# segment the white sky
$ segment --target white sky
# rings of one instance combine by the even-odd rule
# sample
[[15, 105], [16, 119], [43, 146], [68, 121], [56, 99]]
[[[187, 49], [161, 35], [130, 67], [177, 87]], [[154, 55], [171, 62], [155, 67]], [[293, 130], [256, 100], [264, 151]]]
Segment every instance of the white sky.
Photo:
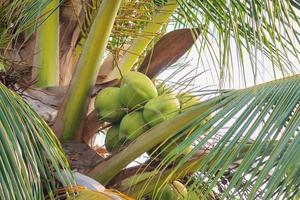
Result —
[[[189, 61], [190, 66], [173, 77], [170, 81], [175, 82], [179, 81], [190, 76], [191, 77], [199, 75], [193, 82], [193, 87], [197, 87], [204, 88], [208, 87], [211, 88], [219, 88], [220, 85], [219, 80], [219, 67], [213, 60], [210, 56], [209, 50], [205, 48], [201, 55], [202, 61], [198, 61], [199, 57], [199, 53], [195, 47], [193, 47], [186, 60]], [[222, 85], [222, 88], [231, 89], [236, 89], [248, 87], [254, 85], [254, 79], [253, 72], [250, 59], [246, 52], [244, 54], [244, 65], [242, 68], [240, 61], [237, 57], [236, 48], [234, 40], [232, 39], [230, 48], [232, 52], [232, 57], [230, 66], [231, 79], [227, 76], [225, 84]], [[256, 84], [274, 80], [275, 78], [273, 71], [274, 68], [271, 61], [259, 50], [257, 53], [257, 73]], [[297, 66], [299, 65], [299, 68], [293, 70], [298, 73], [300, 72], [300, 64], [296, 58], [292, 54], [288, 54], [292, 63]], [[173, 68], [162, 73], [158, 78], [164, 80], [175, 71]], [[279, 69], [275, 67], [276, 78], [282, 78], [282, 75]], [[220, 50], [217, 44], [213, 44], [212, 47], [216, 53]], [[189, 72], [194, 69], [194, 71], [188, 75], [185, 75]], [[245, 77], [242, 73], [242, 69], [244, 69]]]
[[[250, 60], [250, 58], [245, 49], [242, 49], [244, 59], [243, 60], [244, 63], [242, 68], [241, 60], [238, 58], [236, 41], [232, 38], [227, 48], [230, 49], [231, 53], [230, 61], [228, 66], [231, 74], [227, 74], [226, 83], [220, 83], [218, 78], [220, 73], [218, 63], [214, 62], [216, 59], [211, 57], [212, 53], [214, 53], [218, 56], [220, 48], [221, 48], [215, 39], [218, 37], [213, 26], [210, 26], [210, 32], [214, 34], [214, 36], [210, 36], [209, 40], [210, 44], [199, 54], [195, 46], [192, 49], [187, 58], [191, 66], [182, 71], [169, 81], [176, 82], [187, 77], [186, 74], [192, 69], [196, 69], [188, 76], [194, 76], [198, 74], [203, 73], [194, 80], [194, 87], [206, 88], [206, 87], [214, 86], [215, 89], [220, 87], [229, 89], [237, 89], [255, 85], [253, 73], [257, 74], [256, 79], [256, 84], [257, 84], [280, 78], [282, 78], [282, 74], [278, 68], [274, 70], [271, 60], [262, 53], [259, 49], [254, 52], [255, 46], [250, 44], [250, 47], [256, 56], [252, 55]], [[294, 30], [300, 32], [299, 24], [289, 17], [290, 18], [283, 18], [286, 24], [284, 29], [278, 21], [274, 22], [279, 33], [284, 35], [282, 36], [291, 40], [296, 49], [300, 50], [300, 45], [298, 41], [294, 36]], [[289, 52], [286, 52], [286, 55], [289, 59], [291, 63], [297, 67], [289, 71], [289, 75], [293, 73], [300, 73], [300, 61], [293, 55]], [[173, 70], [167, 70], [158, 77], [164, 80], [175, 71]], [[251, 65], [251, 58], [253, 62], [257, 64], [257, 72], [254, 72]], [[171, 32], [174, 28], [171, 22], [167, 30]], [[271, 41], [272, 41], [266, 31], [262, 34]], [[281, 44], [277, 42], [271, 44], [279, 48]], [[196, 45], [200, 47], [201, 36], [200, 36]], [[294, 12], [300, 16], [300, 11], [294, 9]], [[282, 40], [282, 44], [289, 45], [286, 41]], [[261, 15], [266, 14], [267, 21], [269, 14], [261, 13]], [[257, 26], [256, 24], [252, 24], [252, 26]], [[283, 49], [279, 49], [284, 53]], [[244, 76], [243, 74], [243, 70], [244, 68]], [[275, 72], [276, 76], [273, 76]]]

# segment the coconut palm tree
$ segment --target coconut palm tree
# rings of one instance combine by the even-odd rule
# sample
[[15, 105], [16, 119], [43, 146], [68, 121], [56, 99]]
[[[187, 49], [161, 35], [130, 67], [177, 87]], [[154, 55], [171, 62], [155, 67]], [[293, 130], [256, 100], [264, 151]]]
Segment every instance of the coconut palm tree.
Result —
[[[40, 199], [79, 198], [112, 199], [111, 193], [119, 198], [157, 199], [157, 193], [175, 180], [179, 180], [186, 185], [188, 193], [187, 199], [299, 199], [300, 171], [299, 102], [300, 98], [299, 55], [299, 14], [300, 4], [296, 1], [276, 1], [258, 0], [254, 1], [194, 0], [93, 0], [86, 1], [72, 0], [61, 1], [55, 0], [5, 0], [0, 2], [0, 82], [0, 108], [1, 163], [0, 167], [1, 199]], [[151, 128], [104, 159], [103, 148], [94, 148], [93, 137], [101, 130], [106, 131], [110, 125], [98, 118], [93, 105], [96, 94], [104, 88], [117, 85], [129, 71], [140, 71], [155, 82], [166, 69], [176, 69], [169, 77], [161, 81], [175, 91], [187, 91], [191, 89], [205, 100], [185, 110], [175, 117]], [[76, 169], [106, 186], [123, 194], [107, 190], [99, 194], [76, 185], [71, 169]], [[218, 79], [218, 86], [212, 89], [206, 85], [201, 89], [192, 86], [200, 75]], [[199, 66], [210, 69], [209, 73], [199, 72], [201, 68], [192, 69], [187, 63], [192, 48], [196, 49]], [[146, 161], [133, 167], [126, 167], [145, 152], [151, 154]], [[194, 75], [174, 83], [172, 77], [183, 73]], [[240, 81], [243, 88], [237, 89], [231, 85]], [[268, 74], [269, 82], [262, 82], [262, 74]], [[161, 158], [159, 155], [171, 146], [171, 150]], [[191, 146], [192, 150], [186, 154], [180, 153]], [[67, 156], [63, 153], [62, 146]]]

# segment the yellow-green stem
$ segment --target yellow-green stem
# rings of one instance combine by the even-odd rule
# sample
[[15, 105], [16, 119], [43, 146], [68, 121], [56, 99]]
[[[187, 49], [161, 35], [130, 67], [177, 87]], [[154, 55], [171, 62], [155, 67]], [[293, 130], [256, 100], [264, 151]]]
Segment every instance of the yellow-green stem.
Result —
[[55, 125], [55, 129], [58, 135], [62, 135], [63, 140], [73, 139], [77, 128], [79, 128], [80, 122], [87, 108], [87, 101], [93, 86], [96, 80], [97, 74], [100, 68], [102, 60], [108, 41], [116, 16], [120, 6], [121, 0], [103, 0], [91, 28], [87, 39], [84, 46], [83, 51], [76, 68], [75, 76], [73, 77], [69, 91], [63, 107], [59, 112], [57, 121]]
[[175, 180], [185, 176], [188, 174], [195, 172], [198, 166], [197, 164], [202, 160], [202, 157], [199, 157], [199, 158], [191, 160], [192, 161], [187, 162], [175, 170], [174, 168], [168, 169], [165, 171], [158, 173], [155, 171], [151, 175], [149, 171], [148, 173], [148, 177], [138, 182], [134, 182], [136, 178], [135, 176], [141, 176], [141, 174], [138, 174], [132, 177], [130, 177], [126, 180], [122, 181], [121, 186], [120, 191], [125, 193], [130, 196], [138, 199], [140, 197], [150, 193], [154, 190], [169, 182], [171, 182]]
[[35, 61], [37, 76], [34, 73], [34, 78], [37, 78], [37, 81], [36, 86], [41, 87], [58, 86], [59, 80], [59, 7], [58, 9], [59, 4], [59, 0], [52, 0], [46, 7], [42, 12], [45, 18], [45, 20], [39, 27], [37, 31], [37, 39], [36, 50]]
[[[201, 161], [208, 152], [204, 152], [200, 155], [195, 156], [190, 160], [183, 164], [177, 168], [175, 167], [164, 171], [160, 171], [156, 169], [150, 172], [143, 172], [139, 174], [136, 174], [128, 178], [123, 180], [118, 184], [119, 186], [118, 190], [125, 193], [130, 196], [137, 198], [148, 194], [154, 190], [159, 188], [162, 185], [180, 178], [199, 170], [200, 165]], [[246, 153], [250, 149], [252, 144], [248, 144], [242, 148], [241, 153], [242, 153], [235, 161], [242, 159]]]
[[103, 82], [107, 82], [112, 80], [121, 78], [121, 74], [125, 74], [126, 72], [130, 71], [138, 59], [141, 54], [142, 56], [142, 54], [149, 44], [156, 36], [156, 35], [161, 29], [163, 25], [167, 23], [170, 17], [176, 9], [178, 6], [177, 0], [169, 0], [168, 3], [159, 10], [158, 10], [156, 14], [154, 14], [153, 19], [144, 28], [139, 37], [136, 38], [130, 47], [126, 52], [122, 58], [118, 66], [118, 68], [114, 68], [113, 70], [106, 78]]

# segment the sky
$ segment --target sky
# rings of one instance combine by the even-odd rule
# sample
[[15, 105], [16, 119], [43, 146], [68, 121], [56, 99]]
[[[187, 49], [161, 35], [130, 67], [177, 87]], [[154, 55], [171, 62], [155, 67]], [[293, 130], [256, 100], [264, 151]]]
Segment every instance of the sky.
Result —
[[[223, 89], [240, 89], [284, 77], [278, 67], [274, 67], [270, 59], [263, 54], [259, 49], [256, 53], [258, 55], [256, 60], [257, 64], [256, 80], [254, 80], [254, 71], [252, 67], [250, 58], [245, 49], [243, 50], [244, 54], [244, 64], [241, 64], [241, 60], [238, 58], [236, 44], [233, 38], [231, 41], [230, 47], [232, 54], [231, 60], [228, 67], [229, 67], [230, 75], [227, 73], [225, 80], [221, 82], [219, 76], [220, 72], [218, 63], [214, 62], [214, 58], [210, 56], [210, 51], [207, 47], [199, 54], [196, 46], [193, 47], [184, 60], [182, 59], [178, 62], [184, 63], [188, 63], [189, 67], [176, 74], [170, 81], [172, 82], [176, 82], [189, 77], [196, 77], [190, 89], [195, 88], [195, 90], [208, 88], [211, 89], [216, 89], [221, 87]], [[293, 69], [294, 73], [299, 73], [300, 69], [299, 61], [292, 54], [288, 54], [290, 60], [292, 64], [299, 67]], [[174, 73], [176, 69], [172, 68], [163, 72], [158, 78], [164, 80]], [[217, 44], [213, 43], [211, 48], [213, 51], [218, 52], [220, 48]]]

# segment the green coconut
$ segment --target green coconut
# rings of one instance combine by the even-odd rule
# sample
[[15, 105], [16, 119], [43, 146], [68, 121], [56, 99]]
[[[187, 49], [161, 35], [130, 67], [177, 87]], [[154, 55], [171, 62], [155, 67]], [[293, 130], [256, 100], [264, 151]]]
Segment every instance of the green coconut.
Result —
[[157, 96], [157, 91], [154, 85], [150, 79], [145, 75], [139, 72], [128, 72], [123, 78], [121, 82], [120, 91], [120, 100], [123, 105], [124, 106], [129, 108], [130, 109], [138, 108], [140, 105], [144, 105], [147, 101]]
[[145, 119], [149, 124], [152, 127], [162, 122], [170, 119], [174, 117], [179, 113], [180, 109], [180, 104], [178, 100], [174, 95], [170, 94], [165, 94], [152, 99], [148, 101], [148, 103], [144, 106], [143, 115]]
[[176, 194], [176, 196], [178, 196], [180, 198], [186, 199], [188, 195], [188, 193], [187, 189], [181, 182], [177, 181], [173, 181], [172, 185], [173, 187], [173, 189]]
[[121, 119], [125, 114], [125, 112], [120, 101], [120, 88], [114, 87], [108, 87], [100, 91], [96, 97], [94, 105], [97, 113], [99, 117], [103, 120], [107, 122], [116, 122], [121, 120]]
[[178, 181], [173, 181], [173, 183], [164, 186], [160, 189], [157, 191], [156, 190], [152, 196], [152, 200], [180, 200], [187, 199], [188, 195], [187, 189], [186, 188], [183, 184]]
[[112, 152], [119, 148], [123, 143], [124, 142], [124, 138], [120, 137], [119, 134], [119, 128], [120, 128], [119, 124], [115, 124], [110, 128], [109, 129], [106, 134], [105, 141], [105, 145], [106, 149], [110, 152]]
[[180, 101], [180, 105], [182, 110], [183, 110], [192, 106], [196, 104], [200, 103], [200, 102], [199, 98], [189, 93], [182, 93], [177, 96], [179, 101]]
[[136, 138], [148, 129], [147, 124], [146, 126], [146, 121], [144, 120], [142, 111], [134, 111], [124, 116], [120, 124], [120, 136], [123, 136], [130, 140], [132, 140]]

